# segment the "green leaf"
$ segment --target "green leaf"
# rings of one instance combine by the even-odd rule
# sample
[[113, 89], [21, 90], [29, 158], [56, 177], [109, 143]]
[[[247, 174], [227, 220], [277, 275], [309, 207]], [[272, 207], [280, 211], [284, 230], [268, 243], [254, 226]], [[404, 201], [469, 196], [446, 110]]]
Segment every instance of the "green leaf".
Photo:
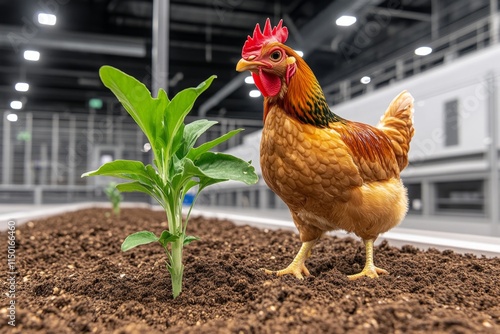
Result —
[[194, 88], [188, 88], [183, 90], [176, 95], [168, 105], [165, 112], [166, 140], [174, 138], [178, 135], [178, 131], [182, 124], [184, 124], [184, 119], [191, 110], [197, 98], [209, 87], [216, 76], [212, 76]]
[[165, 204], [161, 199], [162, 197], [154, 187], [148, 186], [136, 181], [133, 182], [123, 183], [122, 183], [116, 186], [117, 189], [121, 192], [141, 192], [151, 196], [152, 197], [164, 208]]
[[184, 246], [189, 244], [194, 241], [198, 240], [201, 238], [194, 236], [186, 236], [184, 239], [183, 246], [184, 244]]
[[179, 238], [180, 237], [171, 233], [167, 230], [164, 230], [161, 234], [160, 238], [158, 240], [162, 245], [164, 248], [168, 246], [166, 245], [171, 242], [177, 241]]
[[94, 176], [98, 175], [105, 176], [110, 176], [138, 181], [144, 184], [151, 186], [152, 184], [152, 179], [150, 175], [150, 169], [148, 173], [148, 171], [142, 162], [138, 161], [128, 160], [116, 160], [104, 164], [96, 170], [84, 173], [82, 177]]
[[191, 149], [188, 154], [187, 157], [193, 160], [194, 160], [204, 153], [207, 152], [214, 147], [226, 141], [243, 130], [244, 129], [235, 129], [209, 142], [202, 144], [196, 148]]
[[215, 121], [211, 121], [204, 119], [200, 119], [186, 125], [184, 131], [184, 146], [182, 156], [185, 156], [194, 146], [199, 137], [214, 125], [219, 123]]
[[158, 237], [153, 233], [149, 231], [142, 231], [131, 234], [124, 241], [121, 246], [121, 250], [124, 252], [141, 245], [147, 244], [158, 241]]
[[158, 186], [163, 187], [162, 181], [157, 171], [152, 165], [149, 164], [145, 166], [146, 172], [152, 182]]
[[215, 179], [208, 177], [204, 177], [200, 178], [199, 193], [207, 187], [218, 183], [224, 182], [229, 180], [225, 179]]
[[162, 124], [164, 110], [170, 102], [164, 90], [160, 89], [157, 98], [153, 98], [150, 92], [145, 85], [134, 78], [115, 68], [110, 66], [104, 66], [100, 68], [99, 74], [103, 84], [111, 90], [147, 137], [154, 149], [158, 138], [164, 139], [164, 127], [157, 124]]
[[185, 158], [177, 162], [176, 169], [177, 174], [173, 177], [172, 182], [173, 184], [177, 185], [177, 189], [181, 189], [189, 185], [191, 188], [190, 182], [193, 177], [204, 177], [205, 175], [194, 163], [190, 158]]
[[197, 180], [192, 180], [194, 179], [190, 180], [184, 185], [184, 194], [186, 194], [189, 190], [198, 185], [199, 185], [200, 182]]
[[[184, 123], [181, 123], [176, 134], [175, 135], [173, 139], [172, 148], [172, 152], [179, 153], [184, 145], [184, 141], [183, 139], [185, 126]], [[182, 159], [185, 155], [179, 154], [175, 155], [178, 159]]]
[[220, 153], [206, 152], [201, 155], [199, 159], [195, 161], [195, 165], [202, 171], [204, 175], [212, 179], [219, 180], [231, 180], [244, 182], [249, 185], [254, 184], [258, 181], [258, 177], [253, 166], [249, 163], [242, 160], [231, 155]]

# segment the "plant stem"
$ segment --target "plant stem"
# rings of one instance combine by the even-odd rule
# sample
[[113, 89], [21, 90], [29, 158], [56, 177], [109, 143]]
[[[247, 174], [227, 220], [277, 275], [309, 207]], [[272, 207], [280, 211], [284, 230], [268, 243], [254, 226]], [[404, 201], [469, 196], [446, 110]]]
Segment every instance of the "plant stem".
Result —
[[[173, 297], [174, 299], [181, 293], [184, 267], [182, 259], [184, 238], [182, 231], [182, 204], [178, 203], [180, 199], [168, 201], [172, 205], [165, 208], [167, 216], [170, 233], [179, 237], [177, 240], [171, 243], [169, 261], [170, 259], [169, 267], [169, 271], [171, 275], [172, 289]], [[168, 249], [166, 249], [167, 253]]]
[[113, 209], [115, 216], [118, 216], [119, 218], [120, 214], [120, 210], [119, 203], [118, 205], [114, 205]]
[[172, 263], [171, 264], [170, 270], [172, 285], [172, 291], [174, 300], [182, 291], [182, 285], [184, 266], [182, 262], [183, 240], [180, 239], [172, 243], [171, 246]]

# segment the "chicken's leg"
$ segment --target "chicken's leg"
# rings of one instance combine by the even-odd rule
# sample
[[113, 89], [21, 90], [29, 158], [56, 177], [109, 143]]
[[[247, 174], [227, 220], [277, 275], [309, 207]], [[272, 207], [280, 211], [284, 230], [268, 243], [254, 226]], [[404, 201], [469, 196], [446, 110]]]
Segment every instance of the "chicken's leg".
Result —
[[368, 240], [363, 240], [364, 244], [365, 244], [366, 256], [365, 264], [364, 268], [360, 273], [347, 276], [351, 280], [355, 280], [363, 277], [378, 278], [378, 274], [389, 274], [386, 270], [379, 268], [374, 265], [373, 258], [373, 244], [374, 240], [370, 239]]
[[291, 274], [300, 279], [304, 279], [303, 275], [307, 276], [311, 275], [305, 266], [305, 262], [307, 258], [311, 255], [311, 249], [315, 244], [317, 240], [312, 241], [304, 242], [301, 247], [299, 251], [293, 260], [288, 267], [282, 270], [277, 271], [273, 271], [265, 269], [262, 269], [268, 274], [276, 274], [277, 276], [281, 276], [287, 274]]

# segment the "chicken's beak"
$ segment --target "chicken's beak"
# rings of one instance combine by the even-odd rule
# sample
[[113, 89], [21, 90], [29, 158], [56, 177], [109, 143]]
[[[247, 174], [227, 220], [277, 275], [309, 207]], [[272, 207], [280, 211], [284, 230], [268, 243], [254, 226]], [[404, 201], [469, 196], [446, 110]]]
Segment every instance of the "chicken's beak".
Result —
[[258, 72], [258, 68], [265, 65], [264, 63], [257, 61], [250, 60], [252, 61], [250, 61], [243, 58], [237, 63], [236, 67], [236, 71], [241, 72], [248, 70], [252, 72]]

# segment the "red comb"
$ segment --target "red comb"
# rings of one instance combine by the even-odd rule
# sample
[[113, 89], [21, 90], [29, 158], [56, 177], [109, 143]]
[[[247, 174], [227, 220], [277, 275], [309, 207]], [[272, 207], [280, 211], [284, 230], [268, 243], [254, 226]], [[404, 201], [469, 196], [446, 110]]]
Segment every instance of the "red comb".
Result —
[[287, 40], [288, 36], [288, 31], [287, 27], [282, 27], [283, 20], [279, 21], [278, 25], [273, 28], [271, 28], [270, 18], [267, 18], [263, 33], [260, 29], [260, 25], [257, 23], [254, 30], [252, 37], [248, 36], [242, 50], [242, 57], [247, 58], [253, 54], [258, 53], [264, 44], [270, 42], [278, 42], [283, 43]]

